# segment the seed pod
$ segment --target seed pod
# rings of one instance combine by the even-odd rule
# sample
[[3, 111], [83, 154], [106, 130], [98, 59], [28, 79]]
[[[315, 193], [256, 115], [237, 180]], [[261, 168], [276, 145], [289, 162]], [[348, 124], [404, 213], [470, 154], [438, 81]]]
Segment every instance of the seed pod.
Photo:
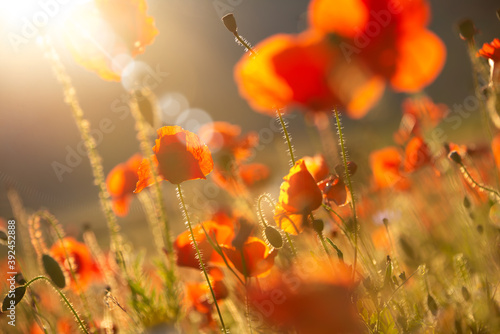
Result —
[[66, 286], [66, 280], [61, 268], [58, 262], [49, 255], [47, 254], [43, 254], [42, 259], [42, 263], [45, 271], [49, 277], [53, 282], [56, 286], [62, 289]]
[[468, 197], [466, 195], [464, 198], [463, 204], [466, 209], [469, 209], [471, 207], [471, 203]]
[[19, 285], [23, 285], [27, 283], [22, 273], [17, 273], [15, 276], [15, 282]]
[[222, 20], [225, 26], [228, 30], [234, 34], [237, 34], [237, 24], [234, 15], [231, 13], [228, 14], [222, 17]]
[[273, 227], [268, 225], [265, 229], [264, 232], [265, 237], [269, 244], [275, 248], [280, 249], [283, 245], [283, 240], [281, 235], [279, 231]]
[[464, 40], [472, 40], [477, 31], [472, 20], [468, 19], [466, 19], [459, 22], [458, 27], [460, 35], [460, 37]]

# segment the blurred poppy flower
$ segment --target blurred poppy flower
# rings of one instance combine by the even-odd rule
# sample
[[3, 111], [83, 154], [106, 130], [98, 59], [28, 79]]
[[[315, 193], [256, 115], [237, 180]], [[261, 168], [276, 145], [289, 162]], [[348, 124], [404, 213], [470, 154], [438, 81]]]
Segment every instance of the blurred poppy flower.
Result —
[[401, 169], [403, 161], [399, 150], [395, 147], [388, 147], [380, 150], [374, 151], [370, 155], [370, 164], [373, 174], [375, 185], [378, 188], [389, 188], [394, 187], [400, 190], [404, 190], [408, 188], [410, 184], [406, 177], [401, 173]]
[[417, 98], [408, 98], [404, 100], [402, 105], [403, 111], [403, 116], [398, 130], [395, 134], [395, 140], [398, 144], [403, 145], [409, 140], [412, 135], [419, 136], [424, 135], [423, 130], [434, 127], [448, 114], [448, 107], [443, 104], [435, 104], [429, 97], [421, 97]]
[[[224, 263], [221, 257], [214, 249], [211, 245], [203, 229], [203, 226], [211, 239], [219, 244], [225, 244], [230, 243], [234, 235], [232, 228], [213, 221], [207, 221], [200, 224], [193, 227], [193, 233], [199, 249], [202, 255], [202, 259], [200, 259], [205, 264], [210, 263], [214, 264], [215, 263], [223, 264]], [[200, 265], [196, 255], [196, 252], [192, 245], [191, 235], [189, 231], [186, 230], [178, 236], [174, 242], [174, 249], [177, 255], [177, 265], [185, 267], [191, 267], [199, 270]]]
[[307, 156], [303, 157], [305, 164], [307, 169], [313, 177], [316, 182], [319, 182], [327, 177], [329, 173], [329, 169], [325, 159], [322, 154], [317, 154], [311, 157]]
[[251, 149], [258, 145], [258, 134], [254, 132], [251, 132], [241, 137], [241, 129], [239, 126], [220, 121], [221, 122], [214, 122], [206, 124], [199, 129], [198, 134], [201, 140], [206, 143], [212, 152], [225, 151], [229, 153], [237, 162], [246, 160], [253, 154]]
[[350, 275], [350, 271], [344, 266], [335, 267], [335, 274], [328, 270], [333, 267], [328, 263], [312, 260], [300, 265], [296, 265], [285, 273], [276, 270], [266, 277], [259, 281], [259, 286], [250, 286], [248, 290], [248, 297], [251, 302], [252, 309], [249, 313], [256, 317], [262, 318], [271, 326], [284, 332], [295, 332], [299, 334], [364, 333], [364, 328], [356, 308], [351, 299], [351, 295], [354, 288]]
[[482, 48], [478, 51], [477, 56], [485, 58], [489, 61], [491, 68], [491, 72], [490, 79], [492, 83], [499, 84], [500, 82], [500, 39], [496, 38], [490, 43], [485, 43]]
[[239, 175], [244, 184], [248, 187], [253, 185], [268, 178], [270, 173], [270, 169], [265, 164], [257, 163], [252, 163], [250, 164], [245, 164], [240, 166], [239, 171]]
[[[63, 239], [62, 243], [59, 241], [53, 244], [50, 250], [50, 254], [61, 264], [63, 269], [71, 280], [70, 286], [74, 289], [77, 289], [70, 272], [70, 263], [77, 280], [80, 288], [85, 289], [93, 279], [99, 275], [99, 270], [95, 262], [92, 257], [90, 252], [85, 244], [81, 243], [70, 237], [67, 237]], [[69, 261], [66, 257], [66, 251], [68, 255]]]
[[65, 27], [65, 35], [66, 43], [76, 62], [87, 69], [96, 73], [105, 80], [120, 81], [121, 73], [127, 65], [131, 62], [133, 57], [143, 53], [145, 46], [152, 44], [158, 32], [155, 26], [154, 19], [146, 14], [147, 5], [145, 0], [95, 0], [83, 4], [73, 12], [66, 22]]
[[137, 173], [142, 160], [141, 154], [136, 154], [124, 163], [119, 164], [110, 171], [106, 179], [107, 190], [111, 197], [114, 211], [117, 216], [126, 216], [128, 212], [131, 196], [135, 190], [138, 179], [138, 175]]
[[[308, 111], [326, 111], [338, 106], [347, 110], [348, 115], [357, 118], [362, 117], [370, 106], [381, 96], [384, 85], [381, 81], [372, 76], [366, 76], [364, 71], [360, 71], [357, 62], [348, 63], [324, 35], [308, 31], [297, 36], [281, 34], [273, 36], [260, 43], [256, 47], [258, 54], [254, 56], [244, 55], [235, 68], [235, 77], [241, 95], [246, 98], [253, 108], [274, 117], [276, 110], [295, 105], [304, 108]], [[349, 80], [344, 79], [349, 76]]]
[[500, 134], [497, 134], [493, 139], [491, 144], [491, 148], [493, 153], [494, 159], [498, 170], [499, 169], [500, 171]]
[[427, 145], [421, 137], [415, 137], [410, 140], [406, 146], [405, 151], [405, 155], [404, 166], [405, 172], [413, 172], [418, 169], [424, 166], [430, 162], [432, 157], [429, 147]]
[[308, 214], [322, 205], [322, 196], [321, 191], [318, 187], [313, 177], [306, 167], [305, 161], [300, 158], [290, 170], [288, 175], [283, 178], [284, 181], [281, 185], [280, 189], [279, 202], [283, 208], [285, 210], [291, 213], [299, 213]]
[[443, 42], [434, 34], [426, 29], [430, 16], [430, 10], [427, 0], [405, 0], [401, 1], [381, 0], [373, 1], [351, 0], [315, 0], [310, 3], [309, 12], [309, 22], [314, 29], [327, 34], [334, 34], [338, 36], [337, 43], [345, 57], [350, 60], [359, 59], [368, 67], [373, 75], [382, 77], [389, 81], [394, 89], [398, 91], [413, 92], [418, 91], [432, 82], [440, 72], [444, 64], [446, 52]]
[[[152, 157], [154, 168], [157, 168], [160, 179], [167, 180], [174, 184], [179, 184], [184, 181], [198, 179], [206, 179], [206, 176], [213, 170], [213, 162], [211, 154], [207, 146], [201, 143], [200, 139], [193, 133], [183, 129], [178, 126], [166, 126], [161, 128], [157, 131], [158, 135], [153, 148], [154, 155]], [[151, 167], [147, 159], [143, 159], [138, 171], [139, 179], [134, 192], [139, 192], [154, 182]]]
[[226, 256], [240, 273], [248, 277], [252, 277], [264, 275], [271, 269], [274, 264], [274, 259], [276, 256], [278, 251], [275, 249], [270, 250], [266, 243], [255, 237], [249, 237], [243, 244], [242, 248], [238, 249], [235, 246], [223, 245], [221, 247]]
[[[57, 321], [57, 333], [60, 334], [72, 334], [78, 332], [79, 330], [72, 320], [65, 319], [61, 319]], [[35, 321], [31, 326], [29, 334], [42, 334], [46, 333]]]

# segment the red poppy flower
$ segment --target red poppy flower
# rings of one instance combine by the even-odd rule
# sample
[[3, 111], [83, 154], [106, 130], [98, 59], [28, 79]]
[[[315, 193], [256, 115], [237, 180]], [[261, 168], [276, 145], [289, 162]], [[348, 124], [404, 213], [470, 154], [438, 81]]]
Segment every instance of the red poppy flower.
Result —
[[322, 192], [324, 197], [328, 201], [333, 201], [337, 206], [341, 206], [347, 204], [351, 198], [348, 197], [349, 191], [342, 178], [338, 176], [332, 176], [318, 183], [318, 186]]
[[493, 139], [491, 145], [491, 147], [496, 165], [499, 170], [500, 170], [500, 134], [497, 134]]
[[311, 157], [307, 156], [303, 157], [307, 170], [310, 172], [316, 182], [319, 182], [327, 177], [329, 173], [329, 169], [325, 159], [322, 154], [318, 154]]
[[239, 167], [239, 175], [244, 184], [248, 187], [253, 185], [268, 178], [270, 174], [270, 169], [266, 165], [259, 163], [253, 163], [249, 164], [244, 164]]
[[262, 318], [273, 328], [285, 332], [292, 332], [300, 334], [364, 333], [364, 327], [351, 297], [353, 288], [353, 284], [350, 278], [350, 271], [344, 266], [337, 266], [334, 273], [329, 269], [333, 267], [328, 263], [309, 259], [306, 264], [296, 265], [285, 273], [278, 271], [272, 271], [270, 275], [260, 280], [258, 286], [249, 286], [248, 295], [252, 308], [249, 314], [254, 318]]
[[396, 147], [389, 147], [375, 151], [370, 154], [370, 165], [373, 173], [375, 185], [378, 188], [388, 188], [395, 187], [401, 190], [407, 189], [409, 186], [409, 182], [405, 176], [401, 173], [402, 159], [400, 152]]
[[306, 167], [304, 160], [300, 158], [290, 170], [289, 174], [284, 177], [280, 189], [279, 202], [283, 208], [285, 210], [291, 213], [299, 213], [308, 214], [322, 205], [322, 194], [313, 177]]
[[328, 40], [324, 35], [309, 31], [298, 36], [288, 35], [277, 35], [269, 38], [256, 46], [258, 52], [256, 56], [245, 55], [235, 67], [235, 77], [241, 95], [247, 99], [253, 108], [266, 114], [274, 116], [276, 110], [293, 105], [297, 105], [310, 111], [325, 111], [337, 106], [345, 108], [350, 116], [358, 118], [363, 116], [368, 108], [380, 97], [384, 86], [382, 82], [372, 76], [366, 76], [364, 72], [360, 70], [357, 63], [347, 63], [340, 53]]
[[[213, 169], [213, 162], [211, 154], [207, 146], [201, 143], [200, 139], [193, 133], [183, 129], [178, 126], [166, 126], [161, 128], [157, 131], [158, 137], [153, 148], [154, 155], [151, 157], [161, 179], [169, 181], [174, 184], [179, 184], [184, 181], [198, 179], [206, 179], [206, 177]], [[134, 192], [139, 192], [146, 187], [152, 184], [154, 180], [148, 160], [144, 159], [138, 170], [139, 180]]]
[[310, 3], [309, 12], [310, 25], [315, 29], [324, 33], [335, 34], [340, 37], [338, 44], [344, 55], [351, 60], [358, 59], [365, 63], [373, 74], [384, 78], [389, 81], [395, 90], [411, 92], [418, 91], [432, 82], [441, 70], [444, 64], [446, 51], [443, 42], [435, 35], [426, 28], [429, 20], [430, 12], [427, 0], [405, 0], [396, 2], [389, 0], [377, 0], [373, 1], [359, 0], [315, 0]]
[[[190, 231], [186, 230], [177, 237], [174, 243], [174, 249], [177, 255], [177, 263], [179, 266], [188, 267], [199, 269], [199, 261], [196, 255], [196, 250], [193, 248]], [[213, 264], [222, 264], [224, 263], [221, 257], [214, 249], [211, 245], [204, 232], [201, 224], [193, 227], [193, 233], [199, 249], [202, 255], [202, 260], [204, 264], [210, 263]], [[206, 231], [213, 240], [220, 244], [225, 244], [230, 243], [234, 235], [232, 228], [213, 221], [207, 221], [202, 224]]]
[[154, 24], [154, 19], [146, 14], [147, 5], [145, 0], [96, 0], [84, 4], [72, 13], [65, 26], [65, 36], [68, 47], [76, 62], [87, 69], [96, 72], [102, 79], [118, 81], [121, 79], [121, 73], [126, 65], [136, 56], [143, 53], [145, 46], [152, 44], [158, 32]]
[[429, 147], [427, 145], [421, 137], [415, 137], [410, 140], [406, 146], [405, 152], [405, 156], [404, 167], [406, 172], [412, 172], [424, 166], [430, 162], [432, 157]]
[[255, 237], [249, 237], [244, 243], [242, 248], [238, 249], [232, 246], [226, 245], [221, 246], [225, 255], [239, 272], [249, 277], [259, 276], [264, 275], [271, 269], [274, 264], [274, 259], [278, 251], [275, 249], [270, 250], [266, 243]]
[[89, 284], [99, 273], [97, 266], [92, 257], [90, 252], [85, 244], [81, 243], [70, 237], [67, 237], [63, 239], [62, 243], [59, 241], [53, 244], [50, 250], [50, 254], [60, 263], [63, 269], [71, 280], [70, 286], [74, 289], [77, 289], [70, 272], [70, 265], [66, 256], [66, 252], [67, 252], [71, 266], [75, 274], [79, 287], [85, 289]]
[[491, 74], [490, 79], [492, 83], [496, 84], [500, 83], [500, 39], [496, 38], [489, 44], [485, 43], [482, 48], [478, 51], [477, 56], [480, 56], [489, 60], [491, 67]]
[[112, 199], [113, 209], [116, 215], [121, 216], [126, 216], [128, 212], [131, 196], [135, 190], [138, 179], [138, 170], [142, 160], [142, 156], [139, 154], [134, 154], [127, 162], [119, 164], [112, 169], [108, 175], [106, 181], [107, 189]]

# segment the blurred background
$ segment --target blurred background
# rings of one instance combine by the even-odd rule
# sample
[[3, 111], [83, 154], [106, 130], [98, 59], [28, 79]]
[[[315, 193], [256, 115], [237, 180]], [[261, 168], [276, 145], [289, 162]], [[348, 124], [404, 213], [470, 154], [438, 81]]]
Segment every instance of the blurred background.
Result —
[[[257, 151], [255, 161], [267, 162], [272, 170], [269, 191], [277, 195], [281, 178], [287, 171], [287, 157], [282, 139], [271, 118], [253, 111], [239, 94], [233, 79], [233, 68], [244, 52], [221, 22], [220, 16], [232, 11], [237, 19], [240, 33], [254, 45], [275, 33], [298, 33], [307, 27], [307, 0], [148, 0], [148, 14], [155, 18], [159, 33], [154, 43], [135, 59], [155, 74], [157, 84], [153, 91], [158, 98], [163, 121], [188, 127], [221, 120], [240, 125], [244, 132], [268, 129], [273, 133]], [[54, 1], [25, 0], [21, 1], [2, 1], [0, 5], [0, 158], [0, 217], [11, 218], [12, 214], [7, 198], [6, 185], [15, 186], [28, 209], [48, 208], [69, 230], [69, 234], [77, 235], [83, 223], [90, 223], [94, 229], [106, 236], [105, 219], [99, 208], [97, 187], [93, 183], [91, 170], [86, 156], [75, 157], [70, 171], [58, 176], [54, 169], [54, 162], [64, 164], [70, 152], [77, 152], [81, 140], [69, 108], [63, 101], [62, 89], [52, 74], [49, 62], [44, 58], [35, 38], [30, 38], [16, 46], [12, 39], [13, 34], [20, 35], [27, 20], [32, 20], [42, 9], [41, 4]], [[64, 18], [79, 2], [60, 0], [54, 16], [44, 25], [72, 79], [85, 114], [95, 132], [106, 175], [117, 164], [126, 160], [139, 149], [135, 134], [132, 116], [126, 113], [126, 92], [122, 83], [105, 81], [76, 64], [65, 47], [60, 35]], [[435, 82], [425, 90], [436, 103], [446, 103], [451, 109], [473, 93], [470, 66], [464, 42], [457, 36], [456, 23], [463, 18], [472, 18], [480, 32], [476, 40], [481, 44], [500, 36], [500, 22], [494, 14], [500, 6], [497, 0], [431, 0], [432, 20], [429, 27], [444, 41], [448, 53], [445, 67]], [[387, 89], [382, 99], [364, 119], [356, 121], [344, 120], [348, 146], [353, 159], [366, 160], [367, 151], [390, 144], [401, 117], [401, 102], [405, 96]], [[298, 155], [313, 154], [321, 149], [317, 136], [300, 113], [294, 113], [290, 121], [290, 128]], [[482, 131], [477, 131], [480, 118], [473, 114], [458, 130], [446, 129], [449, 140], [460, 142], [486, 140]], [[134, 243], [145, 223], [138, 201], [134, 201], [128, 217], [119, 219], [120, 224], [128, 231], [127, 235]], [[192, 183], [188, 189], [193, 212], [203, 214], [203, 203], [210, 199], [205, 195], [216, 192], [208, 181]], [[173, 217], [177, 215], [177, 200], [173, 187], [164, 182], [166, 200]], [[104, 119], [108, 125], [105, 133], [99, 128]]]

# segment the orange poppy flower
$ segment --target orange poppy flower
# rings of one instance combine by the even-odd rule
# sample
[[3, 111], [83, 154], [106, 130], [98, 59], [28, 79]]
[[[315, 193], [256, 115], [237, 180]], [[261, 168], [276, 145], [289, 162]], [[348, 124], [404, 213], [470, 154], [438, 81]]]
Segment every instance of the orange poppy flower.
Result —
[[405, 150], [405, 156], [404, 167], [406, 172], [412, 172], [424, 166], [430, 162], [432, 158], [430, 150], [427, 145], [421, 137], [413, 137], [408, 143]]
[[227, 245], [222, 245], [221, 247], [224, 253], [238, 271], [248, 277], [251, 277], [264, 275], [271, 269], [274, 264], [274, 259], [276, 256], [278, 251], [275, 249], [270, 250], [266, 243], [255, 237], [249, 237], [245, 242], [240, 250], [235, 248], [235, 247]]
[[496, 165], [499, 170], [500, 168], [500, 134], [497, 134], [493, 139], [491, 145], [491, 147]]
[[251, 186], [255, 184], [268, 178], [270, 174], [270, 169], [266, 165], [259, 163], [252, 163], [250, 164], [244, 164], [239, 167], [239, 175], [241, 179], [246, 186]]
[[[202, 255], [202, 260], [204, 264], [210, 263], [215, 264], [222, 264], [224, 263], [221, 257], [214, 249], [211, 245], [204, 232], [203, 227], [212, 239], [216, 241], [220, 244], [225, 244], [230, 243], [234, 235], [232, 228], [213, 221], [207, 221], [201, 224], [193, 227], [193, 233], [199, 249]], [[177, 255], [177, 263], [179, 266], [188, 267], [199, 269], [199, 261], [197, 257], [195, 249], [193, 248], [190, 231], [186, 230], [178, 236], [174, 242], [174, 249]]]
[[277, 203], [274, 212], [274, 219], [278, 227], [284, 231], [288, 233], [293, 235], [297, 235], [303, 231], [307, 224], [307, 215], [299, 213], [292, 213], [284, 209], [280, 203]]
[[350, 59], [359, 59], [366, 64], [373, 74], [384, 78], [389, 81], [394, 89], [398, 91], [415, 92], [430, 84], [440, 72], [444, 64], [446, 50], [442, 41], [434, 34], [426, 29], [429, 20], [430, 12], [428, 3], [424, 0], [406, 0], [395, 2], [388, 0], [365, 1], [359, 0], [314, 0], [310, 3], [309, 12], [309, 21], [314, 30], [329, 34], [337, 34], [340, 38], [338, 44], [344, 55]]
[[72, 13], [66, 22], [65, 29], [65, 35], [66, 43], [76, 62], [87, 69], [96, 73], [105, 80], [119, 81], [123, 70], [133, 57], [143, 53], [145, 46], [152, 44], [158, 32], [154, 23], [154, 19], [146, 14], [147, 5], [145, 0], [96, 0], [84, 4]]
[[491, 67], [491, 82], [496, 84], [500, 83], [500, 39], [496, 38], [490, 43], [485, 43], [482, 48], [478, 51], [477, 56], [480, 56], [489, 60]]
[[[213, 169], [213, 162], [211, 154], [207, 146], [201, 143], [200, 139], [193, 133], [183, 129], [178, 126], [164, 126], [157, 131], [158, 137], [153, 148], [154, 155], [152, 157], [153, 162], [158, 171], [159, 177], [174, 184], [179, 184], [184, 181], [198, 179], [206, 179], [206, 177]], [[138, 171], [139, 179], [134, 192], [139, 192], [154, 182], [151, 167], [147, 159], [143, 159]]]
[[332, 176], [318, 183], [318, 186], [322, 192], [324, 198], [328, 201], [334, 202], [337, 206], [341, 206], [347, 204], [350, 199], [348, 195], [349, 191], [342, 178], [338, 176]]
[[259, 318], [264, 320], [276, 330], [286, 332], [292, 332], [300, 334], [364, 333], [364, 327], [351, 297], [354, 287], [350, 277], [350, 271], [344, 266], [335, 267], [335, 274], [329, 269], [333, 267], [329, 263], [312, 260], [294, 266], [285, 273], [277, 270], [259, 281], [259, 286], [249, 286], [248, 295], [252, 308], [249, 314], [254, 318]]
[[291, 213], [303, 213], [308, 214], [322, 205], [322, 194], [313, 177], [306, 167], [305, 161], [300, 158], [290, 170], [289, 174], [284, 177], [280, 189], [279, 202], [283, 208], [285, 210]]
[[107, 190], [111, 197], [114, 211], [117, 216], [126, 216], [128, 212], [131, 199], [131, 196], [135, 190], [138, 179], [138, 174], [137, 174], [142, 158], [141, 154], [137, 153], [124, 163], [119, 164], [110, 171], [106, 179]]
[[97, 265], [93, 259], [86, 245], [77, 241], [71, 237], [67, 237], [63, 239], [62, 243], [59, 241], [53, 244], [50, 250], [50, 254], [61, 264], [62, 269], [66, 272], [66, 276], [71, 279], [70, 285], [73, 289], [77, 288], [70, 272], [70, 265], [66, 256], [66, 252], [67, 252], [71, 266], [78, 282], [78, 286], [84, 290], [94, 278], [99, 275], [99, 271]]
[[252, 154], [252, 148], [258, 145], [258, 134], [254, 132], [251, 132], [241, 137], [241, 127], [225, 122], [214, 122], [202, 126], [198, 132], [200, 139], [207, 144], [212, 152], [216, 152], [220, 150], [228, 151], [236, 161], [243, 161], [248, 159]]
[[307, 170], [310, 172], [316, 182], [320, 182], [327, 177], [329, 173], [329, 169], [325, 159], [322, 154], [317, 154], [311, 157], [307, 156], [303, 157]]
[[235, 68], [235, 79], [239, 87], [240, 94], [245, 97], [254, 109], [274, 117], [276, 110], [295, 105], [304, 108], [309, 111], [326, 111], [338, 106], [346, 109], [349, 115], [356, 118], [362, 117], [370, 106], [380, 97], [384, 87], [383, 83], [372, 76], [367, 76], [360, 68], [357, 63], [349, 64], [324, 35], [308, 31], [297, 36], [284, 34], [273, 36], [260, 43], [256, 47], [258, 54], [254, 56], [244, 55]]
[[395, 187], [401, 190], [407, 189], [409, 186], [409, 181], [403, 176], [401, 172], [402, 158], [399, 150], [395, 147], [388, 147], [383, 149], [372, 152], [369, 159], [374, 178], [375, 186], [378, 188], [390, 188]]

